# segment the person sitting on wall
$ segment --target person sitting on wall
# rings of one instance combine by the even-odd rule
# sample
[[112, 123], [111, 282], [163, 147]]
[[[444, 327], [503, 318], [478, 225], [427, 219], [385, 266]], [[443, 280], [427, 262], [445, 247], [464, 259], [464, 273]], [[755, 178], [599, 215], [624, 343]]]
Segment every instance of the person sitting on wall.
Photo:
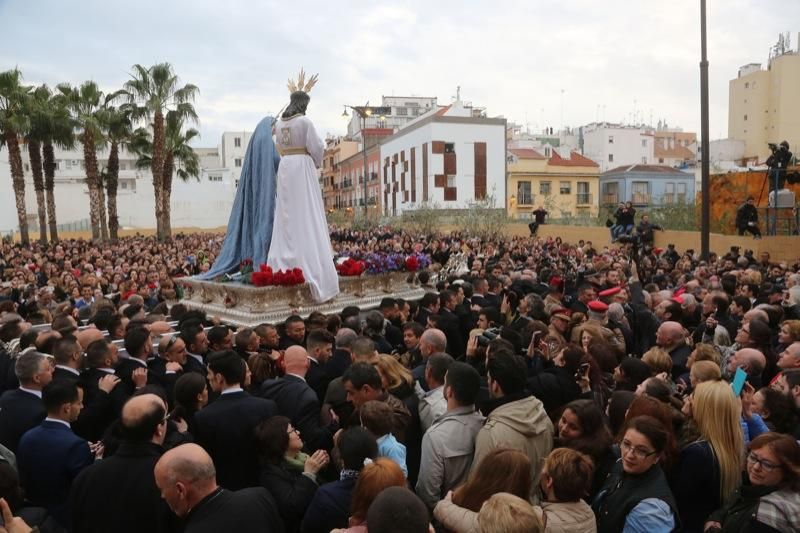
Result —
[[761, 239], [761, 233], [758, 224], [758, 215], [753, 196], [748, 196], [745, 203], [743, 204], [737, 209], [735, 223], [738, 233], [741, 237], [746, 232], [752, 233], [755, 239]]

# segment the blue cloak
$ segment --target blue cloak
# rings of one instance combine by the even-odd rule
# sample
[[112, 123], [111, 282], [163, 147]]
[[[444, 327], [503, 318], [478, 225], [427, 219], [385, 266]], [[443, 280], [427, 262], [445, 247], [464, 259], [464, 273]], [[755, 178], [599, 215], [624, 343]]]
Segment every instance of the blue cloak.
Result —
[[266, 117], [260, 121], [251, 138], [246, 151], [236, 195], [229, 220], [226, 236], [219, 255], [208, 272], [196, 277], [200, 279], [212, 279], [218, 276], [239, 271], [241, 260], [252, 259], [255, 271], [261, 263], [266, 263], [271, 241], [275, 208], [276, 188], [276, 174], [280, 158], [272, 138], [272, 127], [275, 120], [271, 117]]

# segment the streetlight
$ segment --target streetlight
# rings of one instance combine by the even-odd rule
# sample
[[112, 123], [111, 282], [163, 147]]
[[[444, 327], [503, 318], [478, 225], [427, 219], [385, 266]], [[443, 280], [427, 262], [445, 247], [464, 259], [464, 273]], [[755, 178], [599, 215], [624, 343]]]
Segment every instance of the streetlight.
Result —
[[361, 129], [362, 143], [363, 163], [364, 195], [364, 212], [365, 222], [368, 218], [368, 170], [367, 151], [365, 130], [366, 128], [366, 119], [372, 115], [372, 109], [368, 107], [369, 101], [363, 106], [356, 106], [344, 105], [344, 110], [341, 117], [349, 117], [347, 109], [351, 109], [355, 113], [361, 118]]
[[707, 45], [706, 14], [706, 0], [701, 0], [700, 4], [701, 42], [700, 83], [701, 101], [701, 185], [702, 189], [701, 198], [702, 203], [701, 210], [701, 256], [702, 260], [708, 260], [710, 249], [710, 175], [709, 122], [709, 93]]

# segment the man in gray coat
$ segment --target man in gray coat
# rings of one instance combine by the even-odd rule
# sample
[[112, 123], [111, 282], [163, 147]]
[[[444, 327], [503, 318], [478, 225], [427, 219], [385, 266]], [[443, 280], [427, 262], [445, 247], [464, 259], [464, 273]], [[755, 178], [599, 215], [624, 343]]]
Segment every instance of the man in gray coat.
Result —
[[437, 419], [424, 435], [422, 442], [421, 466], [416, 488], [417, 494], [431, 510], [447, 493], [465, 480], [472, 464], [476, 436], [483, 425], [484, 419], [475, 409], [475, 403], [480, 387], [480, 377], [476, 370], [466, 363], [454, 362], [449, 367], [446, 373], [444, 383], [444, 396], [447, 401], [447, 412]]

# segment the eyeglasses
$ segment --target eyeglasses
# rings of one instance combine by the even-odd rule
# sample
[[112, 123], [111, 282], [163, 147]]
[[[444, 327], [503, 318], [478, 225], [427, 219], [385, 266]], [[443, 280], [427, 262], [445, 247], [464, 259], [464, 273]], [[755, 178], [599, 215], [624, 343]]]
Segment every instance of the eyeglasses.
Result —
[[296, 428], [291, 428], [291, 429], [286, 432], [290, 435], [293, 434], [294, 434], [299, 437], [300, 435], [299, 430]]
[[752, 451], [747, 454], [747, 462], [753, 466], [758, 465], [766, 472], [771, 472], [780, 466], [780, 465], [761, 459]]
[[656, 451], [649, 451], [643, 448], [634, 446], [630, 442], [623, 440], [620, 444], [621, 452], [623, 456], [630, 452], [636, 459], [643, 460], [657, 453]]

